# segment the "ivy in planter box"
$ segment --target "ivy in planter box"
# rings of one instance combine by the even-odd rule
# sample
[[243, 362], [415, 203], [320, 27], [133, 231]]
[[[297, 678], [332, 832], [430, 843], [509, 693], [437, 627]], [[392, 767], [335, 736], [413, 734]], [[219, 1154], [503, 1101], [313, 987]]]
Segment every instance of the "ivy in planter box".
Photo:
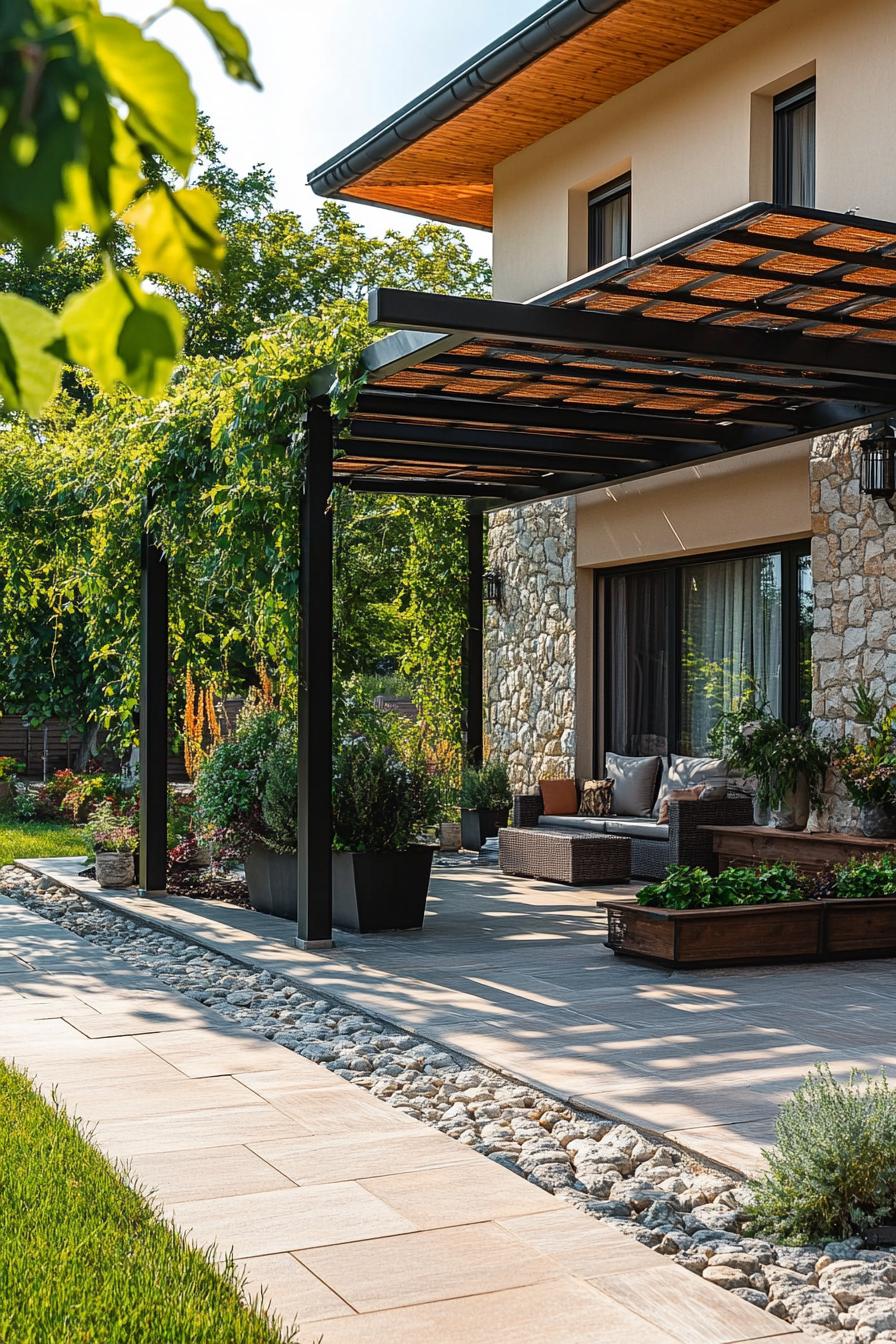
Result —
[[706, 869], [677, 865], [670, 867], [665, 878], [659, 883], [647, 885], [638, 892], [637, 901], [639, 905], [674, 910], [750, 905], [805, 900], [809, 895], [811, 882], [791, 865], [779, 863], [756, 868], [730, 867], [714, 878]]
[[853, 900], [896, 896], [896, 856], [885, 854], [874, 860], [854, 860], [834, 870], [828, 884], [826, 894], [836, 899]]

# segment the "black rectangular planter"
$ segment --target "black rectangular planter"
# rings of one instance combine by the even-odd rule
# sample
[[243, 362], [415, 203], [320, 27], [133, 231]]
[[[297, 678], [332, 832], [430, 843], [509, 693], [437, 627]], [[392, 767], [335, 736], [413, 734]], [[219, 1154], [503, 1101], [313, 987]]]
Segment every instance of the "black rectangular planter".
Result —
[[297, 855], [293, 853], [276, 853], [266, 846], [259, 844], [252, 847], [244, 862], [245, 873], [251, 906], [260, 912], [286, 919], [297, 920], [298, 876]]
[[509, 808], [499, 809], [480, 809], [461, 808], [461, 825], [462, 847], [467, 850], [480, 850], [486, 839], [496, 837], [499, 830], [508, 825]]
[[369, 852], [333, 852], [333, 924], [340, 928], [363, 933], [385, 930], [420, 929], [423, 924], [434, 848], [430, 846], [417, 845], [403, 851]]

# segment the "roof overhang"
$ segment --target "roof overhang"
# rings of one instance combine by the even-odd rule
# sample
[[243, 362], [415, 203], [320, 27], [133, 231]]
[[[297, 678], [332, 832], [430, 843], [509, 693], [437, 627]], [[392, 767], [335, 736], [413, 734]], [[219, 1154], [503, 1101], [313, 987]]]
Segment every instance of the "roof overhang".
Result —
[[715, 0], [713, 4], [695, 5], [692, 0], [552, 0], [401, 109], [309, 174], [308, 182], [319, 195], [379, 205], [450, 222], [489, 229], [492, 225], [492, 171], [497, 163], [574, 120], [771, 6], [777, 0]]
[[[896, 399], [896, 224], [806, 209], [755, 203], [627, 261], [612, 263], [526, 305], [381, 289], [370, 294], [372, 323], [403, 328], [370, 345], [360, 358], [364, 384], [345, 424], [334, 468], [336, 479], [356, 489], [461, 495], [493, 502], [513, 502], [564, 494], [859, 425], [894, 414]], [[322, 370], [312, 381], [312, 397], [322, 397], [332, 388], [333, 370]]]

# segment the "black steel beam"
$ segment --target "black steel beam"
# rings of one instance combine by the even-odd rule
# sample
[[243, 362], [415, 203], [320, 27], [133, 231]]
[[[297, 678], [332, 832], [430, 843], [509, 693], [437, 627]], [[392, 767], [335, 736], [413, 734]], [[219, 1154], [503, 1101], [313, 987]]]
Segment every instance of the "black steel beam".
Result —
[[650, 465], [663, 464], [667, 455], [663, 444], [655, 441], [643, 444], [605, 439], [592, 439], [579, 435], [522, 432], [478, 427], [457, 429], [447, 424], [415, 424], [359, 417], [351, 421], [351, 436], [340, 441], [340, 447], [347, 447], [360, 440], [385, 444], [389, 443], [423, 447], [466, 447], [495, 450], [508, 465], [519, 457], [533, 456], [540, 462], [557, 457], [578, 459], [587, 461], [597, 457], [607, 461], [640, 462]]
[[878, 377], [896, 381], [896, 367], [891, 350], [866, 342], [820, 339], [779, 330], [766, 331], [687, 324], [666, 319], [598, 314], [554, 307], [427, 294], [389, 289], [374, 289], [369, 297], [369, 319], [372, 324], [423, 330], [456, 332], [487, 339], [532, 341], [550, 345], [572, 345], [586, 351], [647, 352], [665, 359], [706, 358], [713, 366], [745, 364], [771, 368]]
[[690, 420], [659, 412], [651, 414], [553, 405], [540, 401], [510, 401], [494, 398], [466, 398], [449, 393], [427, 392], [401, 392], [370, 385], [362, 391], [355, 408], [355, 415], [376, 414], [401, 419], [409, 415], [418, 420], [430, 419], [445, 424], [455, 423], [514, 426], [527, 428], [577, 431], [586, 434], [632, 435], [643, 438], [683, 442], [718, 442], [718, 432], [712, 424], [695, 424]]
[[139, 888], [143, 894], [163, 894], [167, 884], [168, 635], [168, 562], [157, 536], [147, 528], [146, 517], [155, 505], [155, 492], [150, 490], [147, 500], [141, 543], [139, 762], [140, 801], [139, 806]]
[[466, 525], [468, 573], [467, 598], [467, 619], [463, 654], [464, 730], [467, 761], [474, 767], [481, 766], [483, 751], [483, 671], [484, 649], [483, 630], [484, 522], [481, 513], [469, 512]]
[[484, 469], [507, 470], [522, 468], [539, 473], [559, 472], [592, 476], [596, 473], [636, 472], [669, 465], [670, 459], [657, 456], [652, 459], [621, 459], [612, 455], [563, 453], [476, 448], [462, 444], [458, 446], [397, 443], [386, 441], [351, 438], [343, 441], [348, 457], [383, 462], [402, 462], [475, 470]]
[[301, 619], [298, 742], [298, 895], [297, 944], [303, 947], [324, 947], [332, 945], [332, 741], [333, 627], [333, 550], [331, 496], [332, 489], [333, 421], [328, 408], [314, 402], [308, 410], [304, 490], [301, 503], [300, 572]]

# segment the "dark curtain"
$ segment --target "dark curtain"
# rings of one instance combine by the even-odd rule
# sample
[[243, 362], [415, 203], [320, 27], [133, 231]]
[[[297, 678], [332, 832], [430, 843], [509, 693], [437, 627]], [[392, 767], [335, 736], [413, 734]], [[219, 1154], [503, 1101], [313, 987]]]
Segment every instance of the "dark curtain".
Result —
[[670, 750], [668, 717], [669, 671], [671, 663], [669, 607], [671, 572], [661, 570], [610, 578], [609, 623], [610, 662], [608, 688], [610, 711], [609, 748], [626, 755], [666, 754]]

